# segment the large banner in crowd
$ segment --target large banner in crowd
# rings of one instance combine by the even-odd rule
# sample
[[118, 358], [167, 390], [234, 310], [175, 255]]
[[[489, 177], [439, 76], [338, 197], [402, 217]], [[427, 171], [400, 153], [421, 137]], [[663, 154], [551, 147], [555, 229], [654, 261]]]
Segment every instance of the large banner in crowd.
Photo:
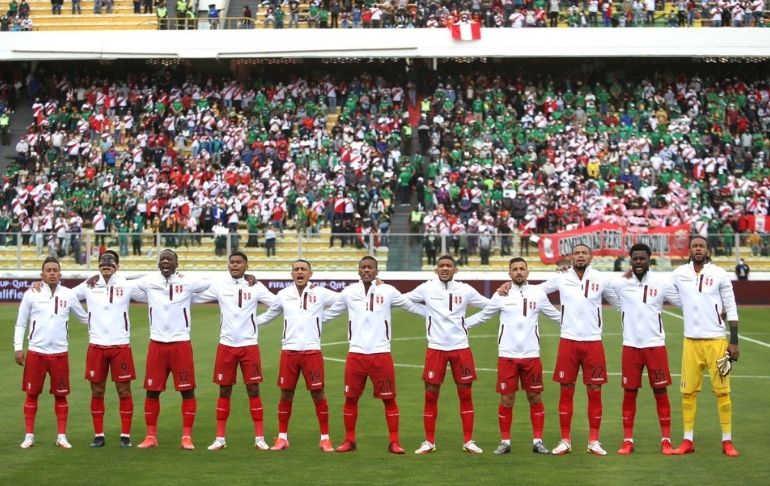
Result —
[[644, 243], [650, 246], [654, 255], [661, 255], [671, 257], [687, 257], [690, 232], [690, 224], [667, 227], [646, 228], [623, 226], [615, 224], [604, 223], [554, 234], [539, 235], [538, 247], [541, 261], [548, 264], [555, 264], [570, 256], [572, 247], [580, 243], [588, 245], [592, 250], [594, 256], [609, 256], [628, 255], [629, 248], [636, 243]]

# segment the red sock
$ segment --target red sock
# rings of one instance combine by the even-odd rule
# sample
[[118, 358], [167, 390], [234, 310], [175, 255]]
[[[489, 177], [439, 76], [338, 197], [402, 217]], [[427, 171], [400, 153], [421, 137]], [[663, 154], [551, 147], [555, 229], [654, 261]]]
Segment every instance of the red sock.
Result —
[[255, 437], [264, 437], [264, 433], [263, 426], [264, 422], [263, 417], [263, 406], [262, 401], [260, 396], [249, 397], [249, 404], [250, 412], [254, 425]]
[[104, 433], [104, 415], [105, 411], [104, 398], [102, 397], [91, 397], [91, 411], [93, 424], [94, 428], [94, 432], [96, 435], [100, 435]]
[[197, 401], [194, 397], [190, 399], [183, 399], [181, 408], [183, 417], [182, 416], [182, 421], [183, 427], [182, 436], [192, 436], [192, 431], [196, 413], [197, 407]]
[[589, 433], [589, 441], [599, 441], [599, 432], [602, 416], [602, 406], [601, 389], [587, 389], [588, 403], [587, 409], [588, 413]]
[[545, 415], [545, 411], [544, 404], [541, 402], [530, 405], [530, 417], [532, 425], [533, 433], [533, 439], [542, 439], [544, 427]]
[[383, 401], [385, 409], [386, 421], [389, 433], [389, 441], [392, 443], [399, 443], [399, 423], [400, 415], [397, 403], [395, 399], [385, 399]]
[[27, 394], [25, 400], [23, 407], [23, 411], [25, 422], [25, 432], [29, 434], [35, 433], [34, 432], [35, 419], [38, 407], [38, 395], [31, 395]]
[[59, 434], [66, 434], [68, 411], [68, 404], [66, 396], [55, 396], [55, 413], [57, 421], [57, 428]]
[[279, 433], [287, 433], [288, 431], [289, 419], [291, 418], [293, 401], [280, 399], [278, 406], [278, 413]]
[[661, 438], [670, 438], [671, 410], [669, 399], [666, 391], [665, 390], [661, 393], [655, 393], [654, 396], [656, 401], [656, 405], [661, 431]]
[[157, 424], [160, 411], [160, 403], [159, 398], [153, 398], [147, 397], [145, 400], [144, 410], [145, 408], [145, 418], [147, 429], [147, 435], [157, 437]]
[[131, 430], [133, 411], [134, 405], [132, 396], [128, 395], [130, 396], [125, 397], [121, 397], [119, 401], [119, 410], [121, 421], [121, 435], [129, 436]]
[[219, 397], [217, 402], [216, 409], [216, 437], [225, 437], [226, 433], [226, 425], [230, 412], [230, 397]]
[[435, 443], [435, 436], [436, 424], [438, 409], [437, 405], [439, 392], [427, 391], [425, 393], [424, 413], [423, 415], [426, 440], [431, 443]]
[[358, 413], [358, 399], [346, 397], [343, 409], [343, 417], [345, 429], [345, 440], [355, 442], [356, 438], [356, 434], [355, 432]]
[[329, 431], [329, 420], [328, 403], [325, 398], [320, 400], [314, 402], [314, 403], [319, 424], [320, 432], [321, 435], [328, 435]]
[[498, 407], [498, 418], [501, 440], [510, 440], [511, 436], [511, 426], [513, 418], [513, 407], [507, 407], [501, 403]]
[[636, 405], [638, 390], [636, 389], [625, 389], [624, 392], [622, 406], [622, 416], [624, 439], [633, 439], [633, 432], [636, 409]]
[[573, 412], [573, 399], [575, 390], [574, 386], [560, 386], [559, 416], [560, 426], [562, 439], [569, 441], [571, 434], [571, 423]]
[[472, 390], [470, 386], [457, 387], [460, 404], [460, 410], [464, 441], [465, 442], [471, 441], [473, 437], [474, 417], [475, 416], [472, 397]]

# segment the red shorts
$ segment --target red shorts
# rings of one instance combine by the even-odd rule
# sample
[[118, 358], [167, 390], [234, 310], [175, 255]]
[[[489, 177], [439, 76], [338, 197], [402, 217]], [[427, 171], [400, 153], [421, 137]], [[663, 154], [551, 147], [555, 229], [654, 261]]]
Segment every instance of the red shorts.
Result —
[[283, 390], [295, 390], [301, 372], [304, 377], [307, 389], [310, 390], [320, 390], [324, 388], [324, 369], [323, 356], [320, 350], [304, 351], [298, 351], [282, 350], [280, 356], [279, 373], [277, 385]]
[[236, 383], [237, 369], [239, 365], [242, 373], [243, 379], [245, 384], [259, 384], [262, 380], [260, 348], [256, 345], [235, 347], [219, 344], [217, 350], [214, 368], [213, 382], [219, 385], [232, 385]]
[[128, 382], [136, 378], [136, 374], [130, 345], [105, 346], [89, 344], [87, 351], [86, 362], [85, 379], [94, 383], [102, 383], [106, 382], [108, 371], [111, 372], [113, 382]]
[[540, 357], [532, 358], [509, 358], [499, 357], [497, 371], [497, 392], [501, 394], [511, 394], [519, 389], [519, 381], [521, 381], [522, 387], [525, 391], [537, 393], [543, 391], [542, 371], [542, 363]]
[[424, 382], [436, 385], [442, 384], [445, 377], [447, 362], [451, 365], [452, 373], [456, 384], [469, 384], [477, 379], [473, 355], [471, 349], [467, 348], [456, 350], [444, 351], [428, 348], [426, 351], [424, 370], [422, 378]]
[[561, 338], [559, 344], [555, 369], [553, 375], [553, 381], [563, 384], [575, 384], [579, 368], [582, 368], [584, 384], [603, 384], [607, 382], [606, 361], [602, 341], [577, 341]]
[[672, 384], [667, 355], [667, 351], [665, 346], [661, 346], [645, 348], [638, 348], [627, 346], [623, 346], [622, 355], [622, 387], [629, 389], [636, 389], [641, 388], [643, 368], [647, 367], [648, 377], [651, 388], [664, 388]]
[[173, 375], [175, 390], [180, 391], [194, 390], [196, 386], [192, 345], [190, 341], [182, 341], [166, 343], [151, 340], [148, 349], [144, 388], [149, 391], [164, 391], [169, 372]]
[[396, 397], [396, 386], [394, 365], [391, 353], [364, 354], [350, 352], [347, 356], [344, 378], [345, 386], [345, 397], [350, 398], [357, 398], [361, 396], [366, 386], [366, 380], [370, 377], [373, 387], [373, 397], [383, 399], [391, 399]]
[[67, 396], [70, 392], [69, 373], [68, 352], [63, 353], [47, 354], [32, 351], [27, 351], [23, 375], [22, 390], [31, 395], [36, 396], [42, 393], [43, 387], [47, 373], [50, 377], [50, 394], [57, 396]]

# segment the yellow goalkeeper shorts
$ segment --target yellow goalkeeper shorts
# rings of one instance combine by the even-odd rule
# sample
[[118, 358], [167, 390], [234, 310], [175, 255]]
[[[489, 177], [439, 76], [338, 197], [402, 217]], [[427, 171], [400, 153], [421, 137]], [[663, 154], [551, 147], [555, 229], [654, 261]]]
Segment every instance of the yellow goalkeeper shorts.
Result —
[[728, 342], [726, 338], [708, 339], [700, 339], [684, 338], [680, 390], [684, 394], [691, 394], [701, 391], [704, 370], [708, 369], [712, 385], [713, 392], [718, 395], [730, 393], [730, 376], [720, 377], [716, 362], [719, 358], [723, 357], [726, 351]]

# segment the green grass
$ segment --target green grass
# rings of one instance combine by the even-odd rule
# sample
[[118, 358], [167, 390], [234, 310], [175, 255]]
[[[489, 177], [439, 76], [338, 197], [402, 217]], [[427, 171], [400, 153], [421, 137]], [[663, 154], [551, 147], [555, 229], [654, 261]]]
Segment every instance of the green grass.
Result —
[[[105, 422], [108, 447], [94, 451], [88, 447], [92, 434], [89, 387], [82, 377], [87, 338], [84, 326], [71, 322], [70, 360], [72, 388], [68, 436], [75, 447], [68, 451], [56, 449], [52, 397], [41, 395], [36, 431], [37, 445], [29, 451], [17, 448], [23, 436], [21, 369], [13, 363], [11, 345], [17, 306], [0, 305], [0, 342], [6, 343], [6, 363], [0, 370], [0, 406], [4, 413], [0, 417], [0, 484], [84, 484], [92, 481], [113, 484], [161, 484], [165, 482], [194, 484], [311, 483], [435, 484], [440, 483], [498, 483], [513, 480], [518, 484], [714, 484], [739, 478], [742, 484], [767, 484], [770, 422], [767, 418], [770, 348], [743, 340], [741, 360], [734, 369], [733, 391], [735, 444], [743, 456], [734, 460], [720, 453], [720, 435], [715, 403], [707, 381], [700, 397], [696, 428], [696, 453], [685, 457], [664, 457], [659, 454], [659, 433], [653, 397], [648, 387], [640, 391], [636, 428], [637, 453], [626, 458], [613, 454], [621, 441], [619, 366], [620, 344], [618, 313], [606, 309], [605, 340], [611, 382], [604, 389], [603, 445], [612, 453], [603, 459], [582, 452], [587, 436], [586, 403], [582, 385], [577, 389], [573, 427], [573, 454], [561, 457], [532, 455], [527, 401], [519, 395], [515, 409], [512, 455], [496, 456], [491, 453], [498, 442], [497, 401], [494, 385], [496, 358], [496, 321], [474, 329], [471, 340], [480, 377], [474, 388], [476, 416], [475, 438], [486, 453], [477, 457], [463, 453], [457, 398], [452, 382], [445, 383], [439, 405], [437, 453], [420, 457], [411, 453], [423, 439], [421, 367], [425, 349], [424, 326], [419, 318], [396, 310], [393, 351], [398, 373], [398, 400], [401, 411], [401, 443], [409, 452], [404, 456], [391, 456], [386, 450], [388, 439], [381, 402], [372, 398], [368, 389], [360, 404], [357, 452], [349, 454], [324, 454], [317, 449], [318, 428], [309, 393], [299, 388], [290, 426], [291, 449], [280, 453], [260, 452], [252, 448], [253, 432], [243, 385], [236, 386], [228, 431], [228, 449], [213, 454], [205, 449], [214, 436], [217, 387], [210, 382], [218, 332], [218, 309], [214, 306], [196, 306], [193, 312], [193, 341], [196, 352], [198, 409], [194, 438], [198, 449], [189, 453], [178, 448], [181, 423], [179, 394], [170, 390], [162, 395], [159, 436], [160, 444], [157, 450], [119, 449], [117, 439], [119, 428], [116, 393], [109, 389]], [[336, 445], [344, 436], [341, 413], [343, 362], [347, 349], [342, 317], [326, 325], [324, 337], [332, 439]], [[268, 442], [277, 432], [276, 410], [278, 391], [275, 382], [280, 344], [280, 327], [275, 323], [260, 329], [265, 381], [262, 386]], [[770, 340], [766, 319], [769, 308], [741, 308], [741, 334], [767, 344]], [[557, 410], [558, 390], [547, 374], [544, 400], [546, 407], [546, 446], [554, 447], [559, 437]], [[147, 318], [144, 306], [132, 307], [134, 351], [140, 378], [143, 374], [147, 335]], [[679, 374], [681, 351], [681, 319], [665, 316], [672, 373]], [[544, 321], [542, 345], [544, 368], [551, 371], [557, 344], [557, 326]], [[134, 383], [135, 409], [133, 436], [135, 444], [144, 436], [142, 380]], [[681, 437], [680, 395], [676, 386], [670, 389], [673, 417], [672, 432], [675, 446]]]

